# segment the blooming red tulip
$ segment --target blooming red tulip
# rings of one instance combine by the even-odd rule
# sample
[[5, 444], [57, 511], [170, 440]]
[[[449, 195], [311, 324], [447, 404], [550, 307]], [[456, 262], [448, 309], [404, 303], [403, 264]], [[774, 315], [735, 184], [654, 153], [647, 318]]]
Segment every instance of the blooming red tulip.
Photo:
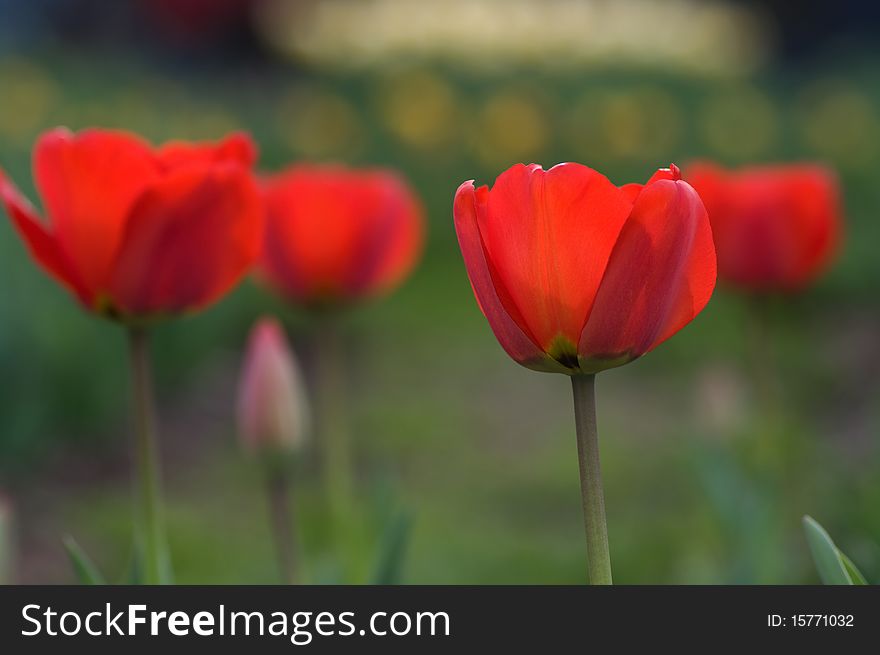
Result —
[[288, 344], [282, 326], [275, 319], [263, 318], [255, 324], [249, 336], [243, 369], [240, 381], [237, 412], [240, 436], [246, 448], [253, 451], [294, 451], [300, 449], [306, 436], [308, 421], [308, 412], [302, 380], [296, 360]]
[[158, 149], [127, 132], [91, 129], [74, 134], [61, 127], [44, 133], [34, 147], [34, 178], [49, 222], [43, 223], [31, 205], [0, 169], [0, 198], [34, 259], [55, 279], [76, 295], [86, 309], [125, 320], [143, 319], [205, 307], [231, 289], [258, 257], [263, 224], [261, 200], [250, 170], [257, 153], [249, 137], [237, 133], [216, 144], [170, 143]]
[[677, 167], [659, 170], [645, 185], [633, 184], [617, 187], [597, 171], [579, 164], [563, 163], [545, 171], [539, 165], [516, 165], [500, 175], [492, 188], [466, 182], [458, 188], [454, 203], [455, 228], [474, 293], [499, 342], [514, 360], [531, 369], [572, 374], [593, 373], [629, 362], [656, 347], [692, 320], [707, 303], [715, 286], [716, 268], [711, 232], [705, 209], [696, 192], [681, 179]]
[[413, 193], [397, 174], [382, 170], [355, 170], [338, 167], [297, 166], [264, 180], [264, 194], [267, 216], [267, 226], [261, 265], [263, 276], [271, 286], [288, 299], [310, 305], [341, 304], [387, 291], [397, 285], [412, 269], [421, 251], [424, 230], [421, 206]]
[[838, 184], [832, 172], [818, 165], [798, 165], [755, 167], [730, 172], [711, 164], [698, 163], [687, 168], [686, 177], [703, 199], [709, 214], [718, 256], [719, 276], [737, 286], [756, 291], [787, 291], [801, 289], [815, 279], [827, 266], [839, 241], [842, 225]]

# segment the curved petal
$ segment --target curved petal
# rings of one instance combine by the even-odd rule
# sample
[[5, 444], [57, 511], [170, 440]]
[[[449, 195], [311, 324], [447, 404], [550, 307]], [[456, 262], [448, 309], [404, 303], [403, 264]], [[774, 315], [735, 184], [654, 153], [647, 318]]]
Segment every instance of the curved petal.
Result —
[[250, 174], [238, 165], [213, 165], [209, 167], [189, 167], [167, 176], [143, 193], [132, 209], [122, 244], [115, 262], [110, 298], [116, 309], [125, 315], [141, 316], [151, 314], [176, 312], [203, 307], [216, 300], [233, 287], [247, 271], [259, 253], [263, 225], [261, 204], [256, 186]]
[[793, 287], [802, 286], [815, 278], [827, 265], [835, 253], [842, 237], [843, 227], [841, 201], [838, 182], [835, 174], [822, 166], [804, 166], [794, 171], [790, 196], [792, 204], [792, 215], [800, 217], [800, 223], [792, 232], [799, 237], [799, 255], [789, 275]]
[[660, 180], [678, 181], [682, 179], [682, 173], [678, 166], [671, 163], [669, 168], [661, 168], [657, 170], [647, 182], [646, 186]]
[[264, 182], [263, 189], [268, 222], [261, 268], [268, 281], [285, 295], [299, 301], [318, 304], [357, 299], [385, 291], [397, 284], [413, 267], [421, 251], [424, 229], [421, 206], [410, 188], [395, 174], [382, 170], [354, 170], [336, 166], [297, 166], [269, 178]]
[[218, 142], [207, 142], [195, 143], [183, 141], [172, 141], [162, 145], [157, 151], [157, 157], [164, 169], [169, 170], [191, 164], [201, 164], [225, 162], [238, 163], [246, 168], [250, 168], [255, 164], [258, 154], [257, 146], [249, 134], [242, 132], [234, 132]]
[[714, 291], [717, 280], [717, 259], [710, 222], [707, 213], [698, 196], [690, 186], [683, 182], [684, 192], [696, 215], [696, 230], [690, 254], [684, 266], [685, 276], [661, 330], [648, 350], [652, 350], [692, 321], [707, 305]]
[[461, 184], [455, 194], [453, 210], [455, 230], [473, 291], [481, 310], [502, 347], [512, 359], [530, 368], [552, 371], [566, 371], [563, 367], [548, 357], [507, 311], [501, 298], [508, 293], [496, 280], [491, 272], [479, 227], [480, 215], [485, 214], [489, 191], [485, 186], [475, 190], [472, 180]]
[[106, 288], [113, 259], [124, 229], [126, 216], [132, 203], [145, 187], [159, 177], [158, 167], [148, 144], [126, 132], [91, 129], [74, 134], [61, 127], [42, 134], [34, 149], [34, 177], [59, 248], [63, 252], [85, 287], [96, 290]]
[[297, 166], [267, 179], [263, 186], [267, 223], [262, 262], [263, 270], [270, 283], [286, 296], [304, 302], [316, 302], [344, 297], [348, 268], [358, 249], [361, 217], [367, 209], [364, 204], [373, 201], [359, 193], [359, 187], [347, 180], [347, 172], [342, 168]]
[[421, 253], [424, 237], [424, 222], [420, 203], [404, 182], [396, 175], [390, 172], [379, 171], [368, 174], [363, 180], [366, 192], [375, 198], [375, 203], [363, 203], [375, 210], [362, 223], [361, 245], [354, 254], [347, 272], [345, 284], [349, 294], [354, 297], [386, 291], [394, 287], [411, 271]]
[[621, 191], [627, 198], [631, 203], [636, 201], [635, 200], [641, 192], [644, 187], [644, 184], [634, 183], [629, 183], [619, 187]]
[[8, 178], [0, 168], [0, 200], [4, 205], [16, 229], [26, 245], [31, 255], [48, 274], [74, 294], [87, 306], [91, 305], [92, 294], [85, 289], [71, 269], [68, 261], [59, 248], [54, 236], [43, 226], [33, 207]]
[[570, 163], [557, 165], [546, 172], [537, 166], [516, 165], [500, 175], [489, 193], [487, 209], [479, 225], [489, 260], [536, 341], [544, 351], [553, 349], [561, 340], [575, 347], [591, 308], [611, 251], [632, 206], [625, 194], [601, 174], [583, 165]]
[[715, 257], [707, 215], [698, 195], [688, 184], [665, 179], [646, 185], [639, 196], [615, 246], [590, 316], [579, 342], [579, 353], [587, 370], [599, 370], [624, 363], [647, 352], [692, 320], [708, 301], [715, 284]]

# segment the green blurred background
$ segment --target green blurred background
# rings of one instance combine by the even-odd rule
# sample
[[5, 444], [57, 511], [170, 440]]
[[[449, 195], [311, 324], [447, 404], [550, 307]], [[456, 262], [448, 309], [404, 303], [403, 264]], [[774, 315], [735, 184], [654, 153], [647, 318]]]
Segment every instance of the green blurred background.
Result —
[[[402, 580], [409, 583], [579, 583], [585, 579], [584, 546], [569, 380], [530, 372], [507, 359], [475, 305], [450, 221], [452, 194], [465, 178], [487, 183], [512, 163], [578, 161], [596, 167], [618, 183], [646, 180], [657, 167], [706, 156], [730, 164], [800, 159], [823, 160], [840, 172], [845, 196], [847, 236], [838, 261], [816, 286], [800, 296], [755, 302], [722, 286], [694, 323], [645, 359], [599, 376], [599, 419], [613, 568], [619, 583], [817, 583], [799, 523], [804, 512], [817, 517], [870, 580], [880, 581], [880, 257], [880, 184], [880, 57], [877, 9], [844, 0], [831, 17], [821, 3], [801, 2], [795, 20], [780, 3], [518, 0], [426, 1], [262, 0], [98, 2], [83, 0], [0, 1], [0, 163], [31, 197], [30, 148], [38, 132], [55, 125], [122, 127], [156, 140], [216, 138], [233, 129], [249, 129], [260, 144], [264, 170], [303, 160], [387, 165], [401, 169], [423, 198], [430, 223], [424, 261], [397, 293], [351, 312], [344, 325], [349, 366], [349, 414], [358, 454], [361, 570], [367, 570], [389, 513], [405, 509], [414, 519]], [[35, 267], [6, 219], [0, 221], [0, 489], [12, 555], [11, 580], [25, 583], [73, 581], [60, 538], [72, 533], [112, 579], [123, 575], [130, 547], [126, 360], [123, 334], [116, 326], [84, 314], [69, 296]], [[246, 281], [235, 293], [201, 315], [166, 323], [156, 333], [155, 358], [172, 553], [179, 583], [269, 583], [277, 579], [257, 466], [241, 454], [234, 434], [232, 410], [242, 346], [253, 319], [266, 312], [281, 316], [308, 370], [311, 360], [309, 317]], [[327, 547], [328, 527], [313, 455], [299, 471], [294, 495], [309, 580], [338, 581]], [[773, 394], [756, 390], [761, 375], [771, 375]]]

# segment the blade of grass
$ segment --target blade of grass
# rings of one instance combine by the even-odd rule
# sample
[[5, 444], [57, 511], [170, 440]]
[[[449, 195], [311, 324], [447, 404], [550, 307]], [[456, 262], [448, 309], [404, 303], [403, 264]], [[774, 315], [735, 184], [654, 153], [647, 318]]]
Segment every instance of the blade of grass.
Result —
[[378, 553], [377, 561], [373, 577], [372, 583], [379, 585], [389, 585], [400, 584], [404, 562], [410, 536], [412, 524], [412, 515], [406, 511], [399, 511], [390, 521], [384, 532]]
[[868, 585], [867, 581], [859, 570], [847, 555], [838, 549], [838, 553], [851, 580], [851, 584], [856, 585]]
[[811, 516], [805, 515], [802, 520], [808, 543], [812, 552], [813, 558], [823, 584], [828, 585], [843, 585], [866, 584], [864, 578], [855, 566], [837, 547], [825, 529], [816, 521]]

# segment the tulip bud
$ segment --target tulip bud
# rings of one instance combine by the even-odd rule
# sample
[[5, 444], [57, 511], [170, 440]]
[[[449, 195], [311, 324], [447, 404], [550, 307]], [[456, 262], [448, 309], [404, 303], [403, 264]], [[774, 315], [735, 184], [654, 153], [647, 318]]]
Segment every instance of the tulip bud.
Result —
[[300, 450], [304, 443], [308, 427], [308, 406], [298, 364], [288, 344], [282, 326], [273, 318], [263, 318], [255, 324], [250, 333], [239, 388], [237, 413], [239, 434], [247, 450], [267, 454], [275, 452], [290, 453]]

